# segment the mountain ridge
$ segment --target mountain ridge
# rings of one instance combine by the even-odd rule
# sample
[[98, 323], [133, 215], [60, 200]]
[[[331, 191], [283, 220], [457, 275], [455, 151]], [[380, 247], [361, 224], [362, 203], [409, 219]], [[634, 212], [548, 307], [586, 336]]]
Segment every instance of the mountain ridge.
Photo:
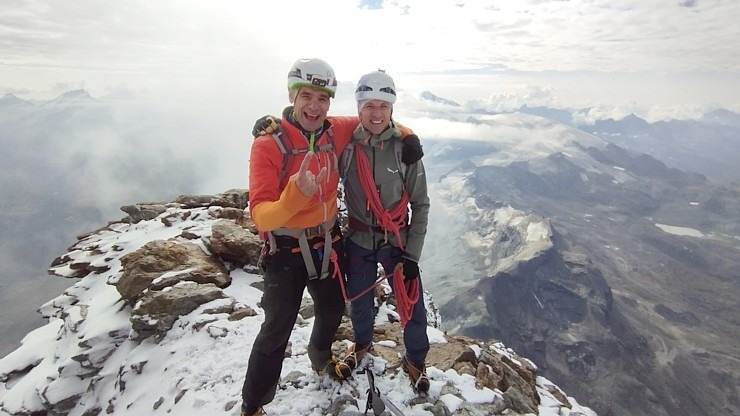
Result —
[[[20, 348], [0, 360], [0, 414], [26, 415], [169, 414], [238, 413], [239, 394], [250, 341], [256, 335], [262, 316], [259, 300], [261, 277], [254, 273], [261, 246], [253, 224], [245, 215], [246, 191], [232, 190], [220, 195], [182, 196], [171, 203], [136, 204], [124, 207], [129, 217], [80, 236], [78, 242], [53, 262], [49, 272], [78, 282], [39, 309], [50, 322], [29, 334]], [[432, 386], [428, 397], [414, 395], [407, 377], [399, 370], [403, 336], [386, 287], [382, 293], [375, 332], [376, 343], [366, 370], [376, 372], [375, 385], [406, 413], [435, 415], [498, 414], [521, 414], [595, 416], [544, 378], [536, 375], [536, 367], [500, 343], [448, 336], [430, 326], [431, 350], [427, 360]], [[312, 374], [305, 350], [310, 334], [312, 316], [310, 300], [301, 309], [286, 357], [281, 386], [274, 402], [266, 407], [271, 414], [307, 414], [358, 415], [364, 406], [366, 385], [360, 373], [352, 380], [342, 384]], [[334, 346], [338, 355], [351, 335], [351, 325], [346, 317]], [[425, 296], [432, 325], [439, 319], [431, 299]]]
[[[730, 357], [739, 355], [733, 341], [740, 333], [732, 298], [739, 295], [736, 277], [740, 190], [732, 185], [715, 185], [704, 176], [669, 167], [647, 155], [633, 153], [607, 141], [597, 145], [564, 142], [568, 130], [537, 129], [538, 138], [529, 140], [544, 152], [525, 152], [526, 142], [514, 136], [501, 140], [495, 138], [496, 131], [507, 131], [508, 124], [521, 123], [521, 117], [501, 114], [491, 117], [476, 117], [482, 124], [491, 126], [490, 139], [433, 142], [426, 164], [451, 166], [442, 177], [435, 201], [459, 212], [464, 206], [465, 224], [444, 238], [461, 241], [466, 248], [452, 253], [475, 265], [464, 272], [478, 278], [456, 278], [462, 293], [447, 295], [439, 307], [446, 322], [456, 322], [453, 333], [500, 338], [533, 359], [549, 378], [588, 399], [587, 404], [600, 414], [656, 416], [680, 414], [705, 415], [737, 413], [737, 364]], [[525, 222], [520, 228], [491, 214], [504, 209], [517, 211], [520, 218], [539, 217], [551, 227], [553, 246], [518, 262], [515, 268], [503, 268], [528, 242]], [[438, 294], [447, 288], [433, 283], [456, 275], [453, 270], [439, 276], [435, 274], [427, 288]], [[604, 397], [627, 397], [640, 389], [648, 394], [632, 396], [632, 403], [609, 403]], [[509, 155], [515, 149], [536, 157], [513, 160]], [[457, 155], [461, 169], [455, 169], [449, 155]], [[716, 386], [714, 379], [729, 380]], [[454, 151], [456, 147], [469, 149], [465, 152]]]

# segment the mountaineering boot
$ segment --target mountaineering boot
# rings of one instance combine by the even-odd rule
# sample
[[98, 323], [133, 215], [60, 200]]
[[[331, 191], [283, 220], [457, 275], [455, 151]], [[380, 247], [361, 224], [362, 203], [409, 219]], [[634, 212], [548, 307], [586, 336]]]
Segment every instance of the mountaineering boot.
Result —
[[351, 377], [352, 370], [345, 362], [341, 361], [340, 362], [333, 358], [327, 361], [323, 368], [312, 367], [319, 375], [328, 375], [330, 378], [341, 381], [345, 380]]
[[421, 393], [425, 393], [428, 392], [430, 386], [430, 382], [427, 376], [426, 371], [425, 364], [423, 363], [419, 365], [408, 360], [405, 355], [402, 360], [402, 367], [405, 372], [408, 373], [411, 383], [415, 390]]
[[336, 380], [345, 380], [351, 376], [352, 369], [343, 362], [342, 361], [338, 361], [332, 356], [332, 352], [329, 350], [318, 350], [309, 343], [307, 350], [308, 355], [311, 363], [312, 369], [320, 375], [324, 375], [325, 374]]
[[356, 368], [363, 359], [372, 346], [372, 344], [364, 345], [362, 344], [352, 343], [348, 348], [343, 361], [352, 371]]

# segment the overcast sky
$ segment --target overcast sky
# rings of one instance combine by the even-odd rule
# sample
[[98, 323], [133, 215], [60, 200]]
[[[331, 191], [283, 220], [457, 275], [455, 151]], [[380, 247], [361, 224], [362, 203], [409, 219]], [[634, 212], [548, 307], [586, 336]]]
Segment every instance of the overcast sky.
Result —
[[3, 0], [0, 4], [0, 94], [9, 91], [23, 98], [51, 98], [62, 92], [83, 86], [96, 98], [115, 91], [176, 100], [199, 99], [211, 106], [225, 101], [249, 117], [266, 112], [255, 108], [280, 109], [286, 102], [285, 73], [296, 58], [318, 56], [332, 64], [342, 84], [339, 92], [351, 98], [352, 87], [361, 74], [382, 67], [395, 77], [398, 88], [414, 94], [426, 90], [462, 103], [474, 99], [496, 103], [565, 106], [614, 106], [680, 112], [717, 105], [740, 111], [740, 0], [590, 0], [556, 1], [538, 0], [494, 1], [363, 0], [177, 1], [131, 0], [114, 2], [90, 0], [61, 1]]

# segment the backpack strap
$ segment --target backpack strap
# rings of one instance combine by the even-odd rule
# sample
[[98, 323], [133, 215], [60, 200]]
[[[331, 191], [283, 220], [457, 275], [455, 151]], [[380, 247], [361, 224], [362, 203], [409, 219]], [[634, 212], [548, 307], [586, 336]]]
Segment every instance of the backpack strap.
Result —
[[[394, 153], [397, 164], [399, 174], [402, 180], [405, 189], [406, 174], [408, 166], [402, 162], [403, 144], [402, 140], [394, 140]], [[351, 140], [345, 148], [341, 156], [341, 177], [346, 177], [355, 151], [355, 143]]]
[[[287, 177], [287, 172], [290, 156], [308, 153], [309, 149], [308, 147], [297, 149], [295, 148], [290, 140], [286, 138], [282, 131], [279, 127], [275, 133], [271, 134], [279, 149], [283, 155], [283, 163], [280, 174], [280, 181], [281, 185]], [[335, 148], [335, 144], [333, 138], [333, 133], [331, 129], [327, 130], [329, 142], [315, 147], [315, 151], [320, 151], [324, 152], [336, 149]]]
[[309, 151], [308, 147], [301, 149], [294, 148], [291, 141], [286, 139], [281, 129], [277, 129], [279, 130], [271, 135], [276, 143], [283, 156], [283, 162], [280, 174], [280, 184], [284, 186], [284, 182], [287, 177], [287, 172], [290, 156], [293, 156], [306, 153]]
[[402, 139], [397, 139], [399, 140], [394, 140], [394, 152], [400, 177], [401, 177], [404, 189], [405, 189], [406, 185], [406, 172], [408, 168], [406, 164], [402, 162], [403, 144]]
[[340, 175], [341, 179], [346, 177], [354, 154], [355, 149], [355, 145], [353, 141], [350, 141], [347, 145], [342, 153], [341, 158], [340, 164], [341, 170]]

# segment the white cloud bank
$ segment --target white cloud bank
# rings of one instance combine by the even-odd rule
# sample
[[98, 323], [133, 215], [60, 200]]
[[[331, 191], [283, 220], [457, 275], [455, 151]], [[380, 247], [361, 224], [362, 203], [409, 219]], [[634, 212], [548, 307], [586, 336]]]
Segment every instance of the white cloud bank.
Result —
[[49, 98], [70, 88], [85, 87], [95, 96], [123, 87], [153, 97], [178, 98], [213, 95], [217, 108], [227, 103], [245, 108], [258, 104], [271, 109], [284, 104], [284, 75], [295, 58], [317, 55], [332, 63], [348, 91], [361, 74], [382, 66], [395, 76], [399, 88], [411, 91], [429, 90], [458, 101], [513, 96], [520, 101], [536, 101], [570, 106], [619, 105], [658, 105], [662, 106], [715, 105], [738, 109], [740, 93], [740, 51], [735, 46], [740, 34], [740, 3], [733, 1], [620, 1], [520, 1], [514, 2], [405, 0], [366, 2], [340, 0], [249, 2], [226, 0], [213, 4], [199, 1], [157, 2], [146, 1], [102, 2], [83, 0], [75, 2], [9, 1], [0, 5], [0, 36], [4, 54], [0, 60], [0, 91], [14, 92], [29, 98]]

